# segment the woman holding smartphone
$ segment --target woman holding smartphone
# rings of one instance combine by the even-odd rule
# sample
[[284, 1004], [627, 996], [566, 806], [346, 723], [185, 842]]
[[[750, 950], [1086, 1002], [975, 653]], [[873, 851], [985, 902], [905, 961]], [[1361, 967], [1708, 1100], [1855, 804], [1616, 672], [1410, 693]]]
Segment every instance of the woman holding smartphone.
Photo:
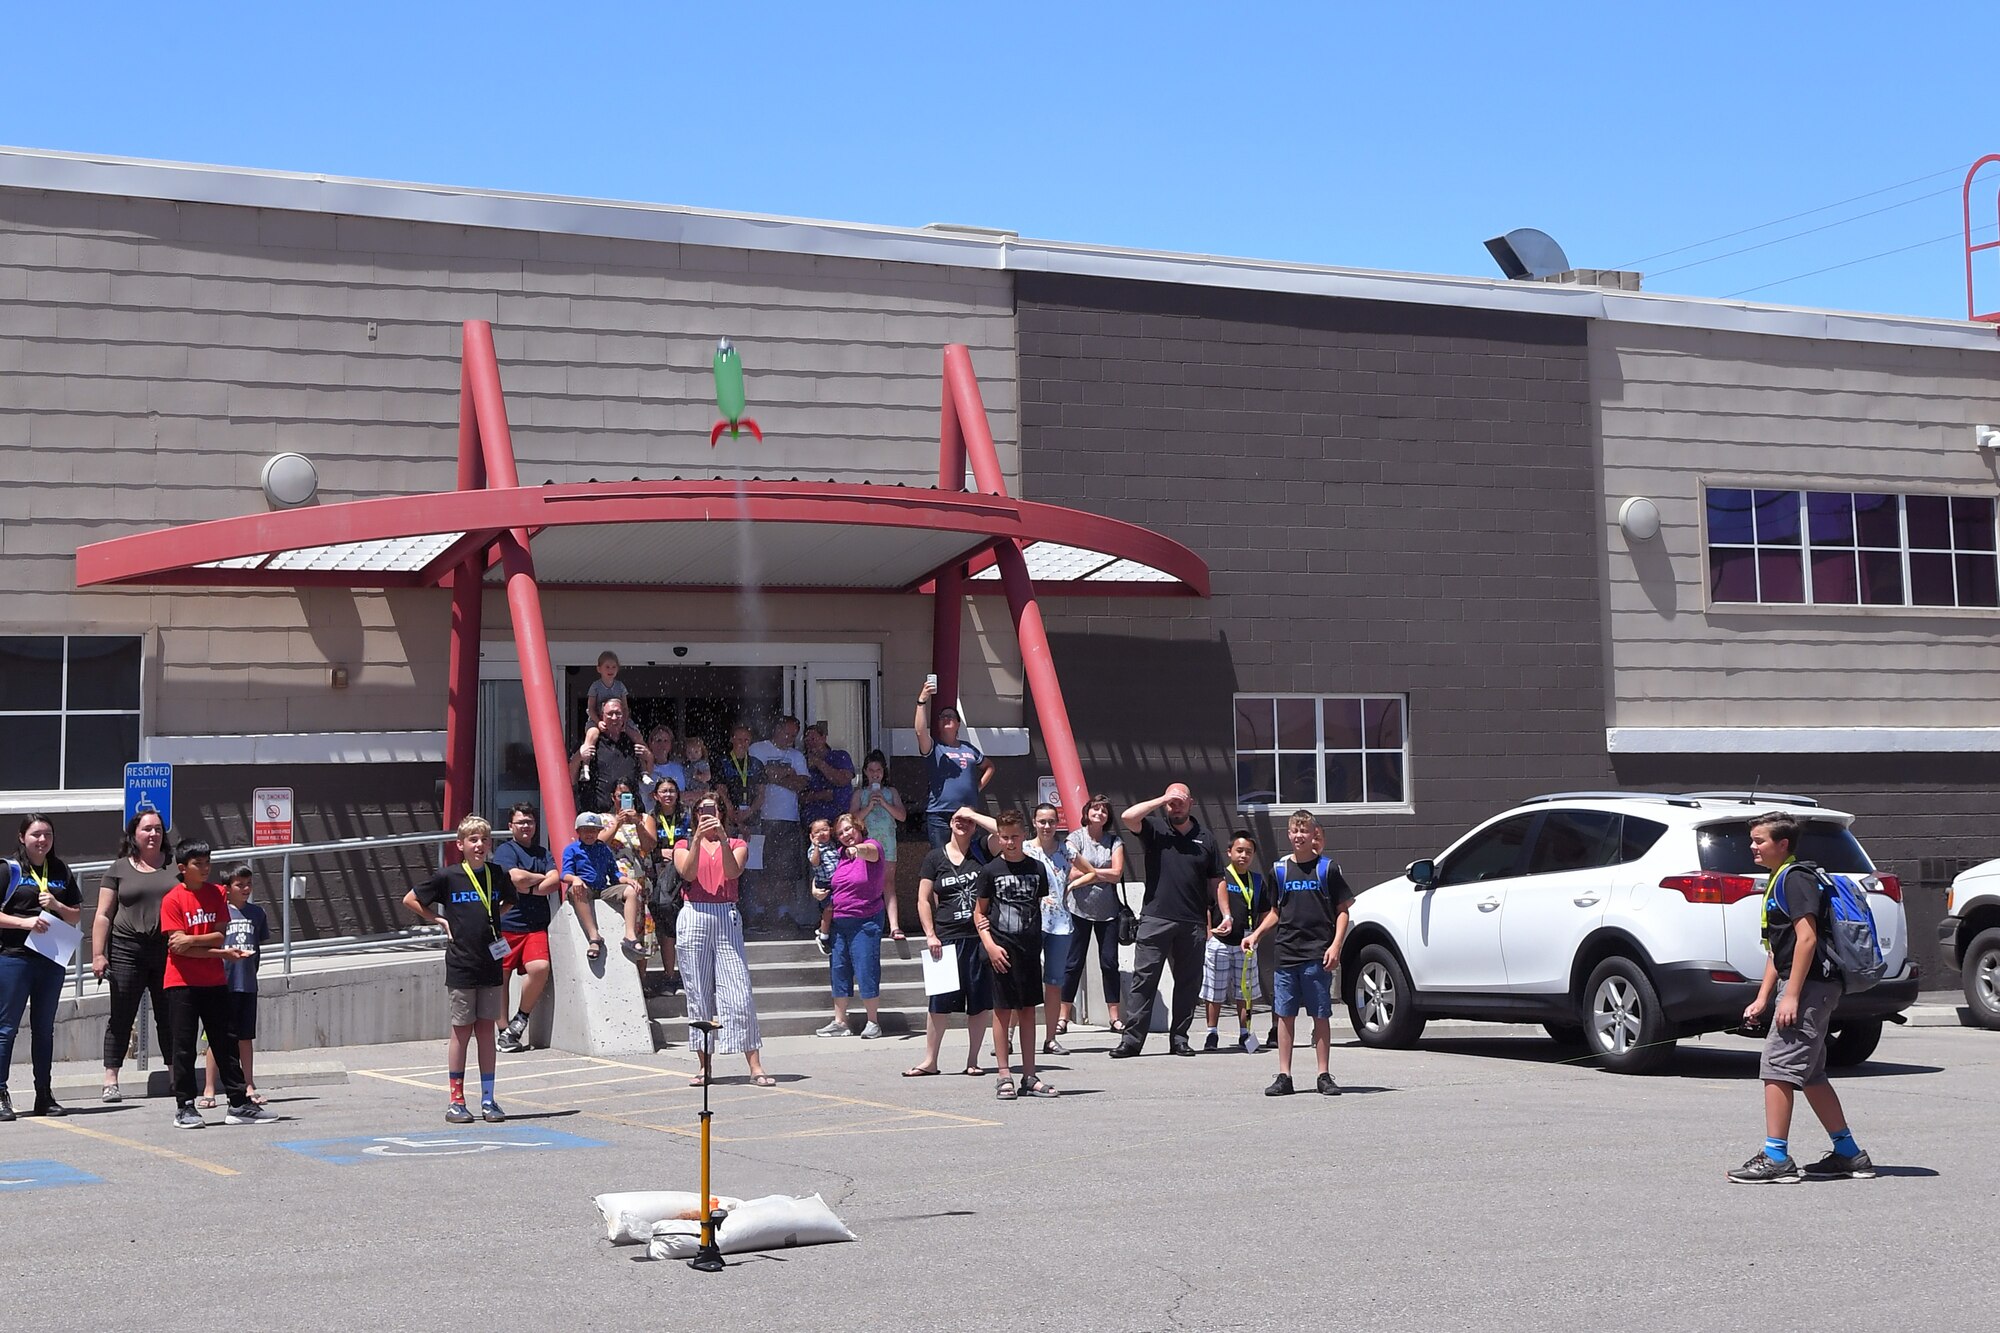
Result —
[[[682, 882], [683, 903], [676, 927], [679, 958], [684, 977], [690, 1048], [699, 1052], [743, 1053], [755, 1086], [776, 1086], [761, 1063], [761, 1042], [744, 947], [737, 893], [747, 857], [747, 844], [724, 828], [721, 805], [712, 793], [702, 797], [695, 808], [693, 833], [675, 844], [673, 864]], [[694, 1023], [718, 1020], [722, 1026], [718, 1033], [699, 1031]], [[701, 1086], [708, 1080], [706, 1061], [691, 1086]]]
[[881, 860], [888, 867], [887, 880], [893, 892], [898, 827], [907, 817], [906, 808], [897, 790], [886, 783], [887, 760], [883, 752], [878, 749], [869, 751], [863, 763], [861, 778], [855, 789], [849, 812], [864, 821], [866, 838], [877, 843], [881, 850]]
[[677, 917], [681, 904], [680, 879], [674, 863], [674, 847], [689, 836], [691, 828], [687, 812], [682, 808], [679, 783], [670, 776], [658, 779], [653, 790], [653, 810], [643, 817], [645, 830], [653, 836], [655, 849], [650, 862], [651, 884], [648, 901], [652, 915], [654, 938], [661, 952], [663, 975], [662, 984], [669, 994], [681, 987], [676, 950]]
[[642, 915], [650, 885], [650, 868], [657, 840], [649, 820], [639, 812], [636, 787], [630, 780], [619, 779], [611, 791], [610, 825], [604, 837], [616, 858], [618, 881], [601, 892], [601, 898], [622, 914], [625, 934], [620, 951], [637, 966], [643, 991], [649, 943], [643, 938]]

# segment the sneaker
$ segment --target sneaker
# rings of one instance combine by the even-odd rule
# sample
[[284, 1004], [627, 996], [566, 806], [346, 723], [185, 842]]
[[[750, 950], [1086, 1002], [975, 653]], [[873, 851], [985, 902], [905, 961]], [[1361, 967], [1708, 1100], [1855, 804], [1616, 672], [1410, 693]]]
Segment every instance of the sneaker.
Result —
[[486, 1123], [501, 1123], [506, 1121], [508, 1117], [493, 1098], [487, 1098], [482, 1101], [481, 1110], [481, 1116]]
[[831, 937], [827, 932], [815, 930], [812, 935], [820, 953], [824, 956], [830, 956], [831, 948]]
[[106, 1104], [119, 1104], [122, 1100], [122, 1094], [118, 1082], [114, 1082], [104, 1085], [101, 1095], [101, 1101]]
[[1877, 1174], [1868, 1153], [1864, 1150], [1850, 1156], [1832, 1150], [1817, 1161], [1803, 1168], [1806, 1175], [1818, 1178], [1874, 1179]]
[[850, 1030], [846, 1022], [836, 1019], [815, 1031], [814, 1035], [823, 1038], [831, 1038], [850, 1035]]
[[1219, 1048], [1219, 1033], [1215, 1030], [1210, 1030], [1206, 1036], [1203, 1047], [1204, 1052], [1216, 1052]]
[[4, 1090], [0, 1090], [0, 1123], [11, 1122], [17, 1118], [8, 1093]]
[[496, 1037], [496, 1046], [501, 1051], [511, 1053], [519, 1053], [524, 1051], [528, 1048], [522, 1043], [521, 1036], [511, 1027], [501, 1028]]
[[50, 1093], [38, 1093], [35, 1100], [33, 1114], [37, 1116], [54, 1118], [66, 1116], [68, 1111], [58, 1103]]
[[1290, 1096], [1295, 1091], [1292, 1079], [1288, 1074], [1281, 1073], [1276, 1075], [1271, 1084], [1266, 1088], [1265, 1093], [1267, 1097]]
[[280, 1119], [277, 1115], [266, 1110], [253, 1102], [246, 1101], [239, 1105], [230, 1107], [224, 1119], [225, 1125], [245, 1125], [268, 1124]]
[[1263, 1044], [1268, 1047], [1275, 1048], [1278, 1043], [1277, 1029], [1274, 1023], [1269, 1029], [1263, 1040]]
[[1342, 1091], [1330, 1073], [1322, 1073], [1317, 1076], [1316, 1089], [1319, 1094], [1329, 1096], [1340, 1096]]
[[454, 1101], [449, 1106], [444, 1117], [448, 1124], [469, 1124], [473, 1122], [474, 1117], [463, 1101]]
[[680, 993], [684, 988], [682, 974], [677, 970], [668, 975], [666, 986], [669, 994]]
[[1262, 1046], [1254, 1033], [1246, 1030], [1240, 1034], [1239, 1045], [1242, 1051], [1249, 1054], [1256, 1054]]
[[866, 1023], [860, 1034], [861, 1039], [877, 1039], [882, 1037], [883, 1033], [879, 1023], [871, 1021]]
[[180, 1129], [198, 1129], [205, 1128], [207, 1122], [193, 1105], [183, 1105], [178, 1108], [174, 1121], [174, 1127]]
[[1797, 1162], [1789, 1158], [1781, 1162], [1772, 1159], [1765, 1153], [1761, 1151], [1740, 1167], [1727, 1173], [1730, 1181], [1737, 1183], [1799, 1183], [1805, 1178]]

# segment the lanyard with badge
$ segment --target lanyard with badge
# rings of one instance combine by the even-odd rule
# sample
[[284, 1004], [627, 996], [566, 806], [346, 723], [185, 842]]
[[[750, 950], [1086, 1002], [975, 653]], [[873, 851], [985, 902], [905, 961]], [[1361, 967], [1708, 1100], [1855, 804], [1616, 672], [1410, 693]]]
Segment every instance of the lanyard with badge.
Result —
[[491, 894], [469, 864], [461, 862], [461, 868], [470, 882], [485, 911], [495, 937], [488, 945], [490, 955], [496, 960], [504, 960], [511, 950], [503, 936], [496, 918]]
[[[1234, 866], [1228, 866], [1227, 872], [1244, 902], [1244, 934], [1252, 928], [1249, 919], [1254, 907], [1254, 883], [1245, 882]], [[1239, 974], [1239, 987], [1243, 1012], [1249, 1012], [1253, 1004], [1252, 974], [1253, 960], [1245, 958]]]
[[1779, 890], [1785, 873], [1795, 862], [1797, 856], [1791, 856], [1771, 873], [1765, 893], [1760, 901], [1760, 934], [1768, 955], [1771, 951], [1770, 928], [1770, 911], [1773, 899]]
[[[46, 894], [50, 892], [48, 879], [44, 873], [39, 873], [27, 863], [24, 856], [18, 862], [23, 872], [37, 884], [39, 894]], [[39, 895], [36, 900], [36, 905], [39, 906]]]

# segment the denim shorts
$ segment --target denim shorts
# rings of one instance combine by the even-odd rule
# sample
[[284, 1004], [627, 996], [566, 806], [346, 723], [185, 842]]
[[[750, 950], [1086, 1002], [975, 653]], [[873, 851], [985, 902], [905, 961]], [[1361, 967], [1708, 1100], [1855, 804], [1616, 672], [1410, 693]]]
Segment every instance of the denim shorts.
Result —
[[881, 941], [884, 927], [884, 915], [878, 914], [871, 917], [834, 917], [832, 921], [830, 963], [831, 994], [837, 998], [849, 998], [858, 989], [860, 997], [865, 1000], [877, 999], [880, 987]]
[[1042, 935], [1042, 973], [1046, 984], [1060, 985], [1064, 977], [1071, 941], [1075, 938], [1073, 933], [1052, 934], [1044, 931]]
[[1315, 962], [1307, 964], [1275, 968], [1273, 982], [1275, 1016], [1296, 1017], [1302, 1009], [1316, 1019], [1330, 1018], [1332, 1013], [1331, 973], [1322, 963]]

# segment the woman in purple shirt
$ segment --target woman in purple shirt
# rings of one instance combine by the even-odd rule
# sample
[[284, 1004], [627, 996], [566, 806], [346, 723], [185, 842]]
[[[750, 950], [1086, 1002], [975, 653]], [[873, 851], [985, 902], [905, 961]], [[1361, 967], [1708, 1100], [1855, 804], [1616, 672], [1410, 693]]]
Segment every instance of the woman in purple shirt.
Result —
[[[885, 905], [885, 867], [879, 843], [867, 837], [864, 821], [849, 813], [836, 820], [835, 837], [841, 851], [831, 879], [832, 942], [829, 962], [834, 1018], [815, 1035], [826, 1037], [849, 1035], [848, 1012], [850, 998], [858, 987], [868, 1020], [860, 1034], [865, 1040], [882, 1036], [878, 1020], [881, 948]], [[893, 917], [896, 904], [887, 902], [888, 913]]]

